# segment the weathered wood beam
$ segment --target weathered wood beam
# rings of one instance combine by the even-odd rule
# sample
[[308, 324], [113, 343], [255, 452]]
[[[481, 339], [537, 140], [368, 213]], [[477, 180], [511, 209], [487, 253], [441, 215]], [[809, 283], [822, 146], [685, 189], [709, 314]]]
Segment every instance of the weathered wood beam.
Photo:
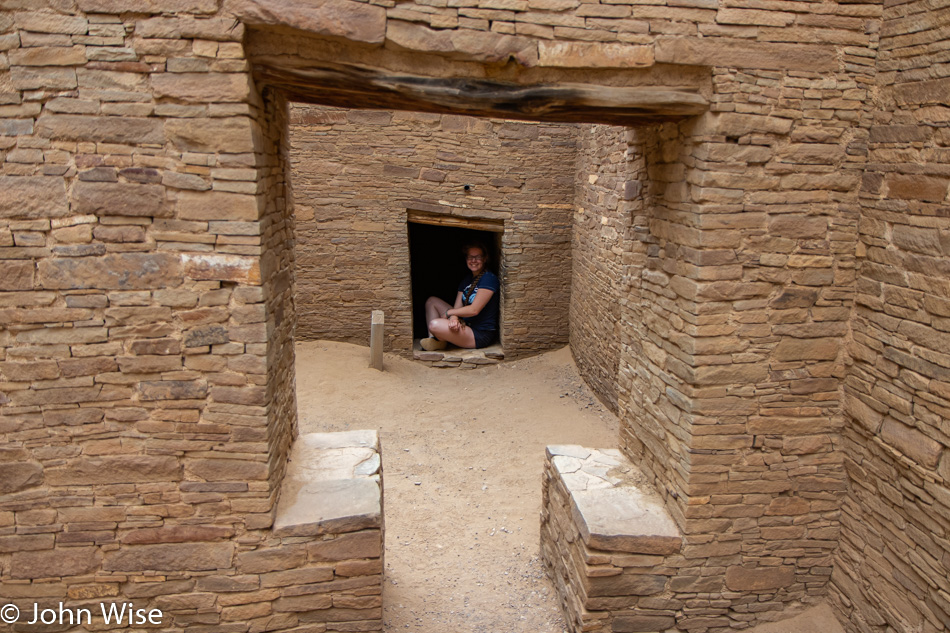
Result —
[[257, 82], [284, 90], [292, 100], [340, 107], [407, 110], [553, 122], [579, 122], [630, 125], [660, 122], [701, 114], [708, 108], [708, 101], [692, 89], [665, 86], [621, 87], [576, 83], [525, 85], [480, 79], [437, 78], [388, 73], [384, 71], [347, 65], [291, 66], [279, 59], [257, 58], [253, 67]]

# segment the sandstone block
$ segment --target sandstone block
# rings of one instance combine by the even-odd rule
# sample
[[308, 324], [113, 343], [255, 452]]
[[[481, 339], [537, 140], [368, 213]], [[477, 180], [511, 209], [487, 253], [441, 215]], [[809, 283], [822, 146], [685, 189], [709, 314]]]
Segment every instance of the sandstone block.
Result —
[[916, 174], [911, 175], [893, 174], [887, 174], [884, 180], [889, 197], [904, 200], [917, 200], [931, 202], [941, 202], [946, 199], [948, 192], [948, 186], [950, 179], [943, 177], [928, 176]]
[[673, 628], [675, 624], [675, 618], [671, 616], [631, 615], [625, 615], [612, 618], [611, 625], [611, 631], [614, 633], [636, 633], [643, 632], [662, 631]]
[[311, 560], [319, 562], [338, 561], [350, 559], [377, 558], [381, 556], [382, 536], [381, 531], [375, 530], [341, 535], [334, 539], [313, 543], [308, 546], [308, 552]]
[[261, 575], [261, 583], [262, 587], [282, 587], [294, 585], [311, 584], [332, 581], [334, 576], [332, 567], [328, 566], [326, 567], [302, 567], [279, 572], [273, 572]]
[[664, 591], [669, 577], [655, 574], [622, 574], [613, 576], [588, 578], [584, 578], [585, 592], [588, 597], [623, 596], [646, 596], [655, 595]]
[[151, 75], [151, 83], [154, 95], [159, 98], [166, 97], [193, 103], [248, 102], [251, 98], [252, 92], [249, 76], [243, 73], [160, 73]]
[[32, 461], [20, 461], [11, 463], [0, 463], [0, 494], [8, 494], [43, 484], [44, 479], [44, 469], [40, 463]]
[[111, 254], [99, 257], [69, 258], [49, 258], [38, 262], [37, 279], [39, 287], [50, 289], [86, 289], [90, 288], [124, 290], [156, 289], [179, 285], [181, 281], [181, 263], [179, 257], [168, 253], [155, 252], [151, 253], [127, 253]]
[[234, 117], [232, 118], [215, 118], [177, 119], [169, 120], [165, 125], [165, 133], [168, 140], [178, 149], [184, 151], [234, 153], [246, 153], [261, 151], [262, 145], [261, 131], [258, 125], [247, 117]]
[[34, 276], [34, 263], [30, 260], [0, 260], [0, 291], [28, 291], [33, 290]]
[[[60, 374], [58, 364], [54, 361], [36, 361], [32, 362], [0, 362], [0, 376], [3, 376], [7, 381], [48, 380], [58, 378]], [[3, 311], [0, 311], [1, 316]]]
[[754, 42], [724, 38], [658, 37], [655, 46], [655, 57], [657, 62], [663, 63], [710, 66], [783, 70], [796, 70], [817, 72], [837, 70], [838, 65], [835, 48], [831, 46], [810, 44], [806, 45], [778, 43]]
[[836, 358], [839, 351], [841, 341], [836, 338], [829, 337], [827, 338], [801, 339], [783, 338], [776, 347], [773, 354], [776, 359], [782, 361], [821, 360], [832, 360]]
[[163, 144], [164, 138], [162, 122], [158, 119], [121, 116], [91, 116], [67, 114], [45, 114], [36, 121], [37, 134], [55, 140], [104, 142], [124, 144]]
[[181, 476], [178, 460], [171, 456], [137, 455], [115, 455], [96, 457], [82, 457], [68, 461], [65, 465], [46, 469], [46, 480], [51, 485], [69, 485], [142, 483], [160, 481], [175, 481]]
[[767, 363], [742, 363], [723, 366], [709, 365], [695, 368], [692, 372], [692, 380], [694, 384], [701, 385], [733, 384], [753, 384], [764, 381], [769, 377], [769, 367]]
[[77, 81], [76, 70], [72, 68], [42, 67], [32, 67], [14, 66], [10, 71], [10, 82], [15, 90], [51, 90], [55, 91], [72, 90], [77, 87]]
[[82, 46], [63, 47], [57, 46], [50, 47], [36, 46], [34, 47], [14, 49], [8, 53], [11, 64], [21, 66], [65, 66], [84, 65], [86, 61], [86, 48]]
[[128, 181], [147, 184], [156, 184], [162, 182], [162, 175], [158, 170], [151, 168], [130, 167], [119, 170], [119, 174]]
[[186, 474], [192, 477], [196, 477], [206, 481], [259, 481], [266, 480], [269, 474], [267, 464], [263, 462], [233, 459], [191, 459], [186, 462]]
[[0, 190], [3, 194], [0, 198], [0, 218], [15, 219], [57, 218], [69, 215], [70, 211], [66, 199], [65, 183], [62, 178], [37, 176], [0, 176]]
[[212, 184], [200, 176], [193, 174], [187, 174], [169, 171], [163, 173], [162, 184], [167, 187], [175, 189], [181, 189], [199, 191], [211, 190]]
[[765, 515], [792, 516], [797, 516], [807, 514], [810, 510], [810, 505], [808, 501], [800, 497], [777, 497], [771, 501]]
[[195, 254], [187, 253], [182, 255], [182, 262], [184, 274], [191, 279], [200, 280], [231, 281], [246, 284], [257, 284], [261, 283], [260, 258], [223, 254]]
[[923, 142], [929, 138], [930, 132], [927, 127], [912, 125], [875, 125], [870, 127], [869, 143], [900, 143]]
[[[918, 227], [896, 224], [892, 228], [892, 238], [894, 245], [904, 250], [938, 257], [944, 254], [944, 242], [941, 238], [941, 232], [932, 228]], [[947, 240], [948, 252], [950, 252], [950, 241]]]
[[0, 536], [0, 553], [10, 553], [20, 551], [31, 551], [48, 550], [53, 549], [55, 537], [51, 534], [17, 534], [10, 536]]
[[907, 82], [894, 85], [890, 90], [897, 104], [902, 106], [931, 104], [940, 105], [945, 105], [950, 102], [950, 77], [927, 81]]
[[228, 538], [233, 535], [233, 529], [225, 527], [192, 525], [182, 525], [162, 528], [146, 528], [133, 530], [123, 535], [121, 542], [127, 545], [196, 542], [214, 541]]
[[253, 574], [259, 574], [300, 568], [306, 566], [307, 554], [306, 549], [302, 546], [283, 546], [278, 548], [257, 550], [238, 554], [236, 562], [238, 568], [242, 573]]
[[79, 409], [69, 409], [58, 411], [45, 411], [43, 417], [45, 423], [49, 426], [58, 426], [62, 425], [71, 426], [75, 426], [98, 423], [103, 419], [104, 413], [102, 409], [84, 407]]
[[212, 191], [206, 192], [195, 192], [187, 191], [180, 194], [178, 198], [178, 217], [183, 220], [213, 220], [258, 221], [261, 213], [258, 199], [254, 196], [232, 193]]
[[786, 163], [803, 164], [832, 165], [844, 158], [845, 148], [836, 144], [826, 143], [792, 143], [782, 149], [778, 154], [779, 160]]
[[118, 357], [116, 360], [120, 371], [124, 373], [130, 373], [134, 374], [145, 373], [159, 373], [164, 372], [177, 371], [182, 368], [182, 360], [180, 356], [160, 355], [153, 356], [145, 355], [140, 356], [128, 357]]
[[48, 345], [69, 344], [73, 345], [106, 342], [108, 333], [105, 328], [89, 327], [49, 327], [24, 331], [17, 334], [17, 342], [29, 344]]
[[410, 50], [432, 52], [458, 56], [485, 62], [496, 62], [514, 59], [525, 66], [536, 66], [538, 59], [537, 44], [531, 39], [491, 32], [482, 32], [463, 30], [433, 30], [423, 26], [406, 22], [391, 20], [387, 23], [386, 39], [397, 47]]
[[172, 544], [138, 545], [128, 546], [116, 551], [107, 553], [102, 568], [108, 571], [129, 572], [154, 571], [207, 571], [231, 568], [234, 546], [230, 543], [176, 543]]
[[207, 396], [208, 390], [207, 382], [199, 381], [156, 381], [154, 382], [143, 382], [139, 384], [139, 391], [143, 400], [176, 400], [203, 399]]
[[161, 355], [166, 354], [178, 354], [181, 350], [181, 343], [176, 339], [166, 338], [156, 339], [140, 340], [132, 342], [130, 350], [133, 354]]
[[383, 7], [347, 0], [318, 0], [302, 5], [291, 0], [228, 0], [225, 5], [246, 24], [277, 25], [286, 26], [315, 34], [374, 44], [382, 44], [386, 35], [386, 11]]
[[79, 182], [74, 185], [70, 194], [74, 211], [81, 213], [101, 216], [106, 215], [141, 217], [170, 217], [173, 213], [173, 207], [166, 203], [164, 187], [158, 185], [94, 182]]
[[914, 428], [886, 417], [880, 431], [880, 438], [897, 449], [911, 459], [925, 468], [932, 469], [936, 468], [943, 450], [942, 445]]
[[785, 288], [782, 293], [771, 302], [770, 306], [777, 309], [806, 308], [813, 306], [818, 298], [818, 292], [810, 288]]
[[212, 398], [217, 402], [233, 404], [256, 406], [265, 406], [267, 403], [267, 396], [265, 387], [250, 386], [234, 387], [217, 386], [212, 388], [211, 393]]
[[748, 568], [739, 566], [732, 566], [726, 570], [726, 586], [733, 591], [746, 591], [750, 592], [771, 591], [790, 585], [794, 582], [794, 568], [789, 566]]
[[33, 134], [34, 127], [32, 119], [26, 119], [22, 120], [14, 119], [7, 119], [0, 122], [0, 135], [5, 136], [16, 136]]
[[828, 220], [823, 217], [789, 216], [779, 216], [769, 221], [769, 234], [794, 239], [820, 239], [824, 237], [827, 231]]
[[100, 561], [100, 554], [98, 548], [92, 547], [62, 547], [55, 550], [28, 552], [17, 552], [13, 554], [10, 566], [11, 577], [15, 579], [31, 579], [55, 577], [67, 577], [90, 573], [98, 569]]
[[382, 575], [382, 559], [369, 559], [367, 560], [352, 560], [339, 562], [335, 567], [335, 571], [336, 575], [345, 577]]
[[227, 343], [230, 340], [227, 329], [221, 325], [214, 324], [201, 327], [195, 328], [186, 332], [184, 336], [184, 343], [185, 347], [199, 347], [209, 345], [215, 345]]
[[617, 43], [556, 41], [542, 40], [538, 42], [539, 66], [578, 68], [624, 68], [647, 67], [653, 65], [653, 47]]
[[327, 610], [332, 606], [333, 602], [332, 596], [328, 594], [315, 593], [296, 596], [284, 596], [274, 602], [274, 610], [280, 612], [308, 612], [310, 615], [321, 610]]
[[82, 35], [87, 33], [88, 27], [88, 22], [86, 18], [80, 15], [67, 15], [35, 11], [25, 12], [16, 13], [14, 20], [17, 27], [23, 30], [40, 33], [75, 35]]

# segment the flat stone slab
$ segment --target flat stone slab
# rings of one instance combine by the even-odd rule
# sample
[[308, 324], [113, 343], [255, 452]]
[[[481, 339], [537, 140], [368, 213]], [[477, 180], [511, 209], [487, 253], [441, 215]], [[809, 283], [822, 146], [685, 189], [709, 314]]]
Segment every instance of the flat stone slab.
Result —
[[597, 550], [666, 555], [678, 552], [682, 544], [682, 536], [660, 497], [651, 490], [643, 474], [617, 449], [591, 449], [575, 445], [553, 445], [547, 447], [547, 456], [570, 494], [572, 516], [583, 539], [589, 548]]
[[311, 433], [298, 437], [292, 449], [282, 486], [273, 529], [276, 536], [307, 536], [355, 531], [370, 528], [380, 528], [382, 524], [381, 464], [377, 431], [366, 430], [334, 433]]
[[[504, 353], [500, 343], [477, 349], [468, 349], [460, 348], [450, 345], [445, 350], [437, 351], [428, 351], [422, 350], [420, 342], [417, 338], [413, 344], [413, 359], [426, 361], [435, 366], [459, 366], [456, 364], [469, 365], [487, 365], [496, 364], [505, 358]], [[441, 363], [452, 363], [452, 365], [446, 365]]]

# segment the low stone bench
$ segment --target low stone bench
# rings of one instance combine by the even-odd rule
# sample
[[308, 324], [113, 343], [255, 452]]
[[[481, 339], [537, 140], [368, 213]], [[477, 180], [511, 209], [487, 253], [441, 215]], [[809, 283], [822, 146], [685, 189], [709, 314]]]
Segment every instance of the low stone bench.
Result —
[[294, 442], [281, 488], [270, 540], [265, 547], [238, 554], [238, 568], [246, 573], [260, 574], [263, 585], [280, 594], [270, 605], [275, 618], [284, 618], [274, 630], [313, 631], [382, 631], [383, 515], [383, 490], [379, 443], [376, 431], [351, 431], [338, 433], [317, 433], [302, 435]]
[[616, 449], [591, 449], [573, 445], [547, 446], [543, 486], [541, 538], [542, 559], [555, 585], [571, 630], [575, 633], [629, 633], [664, 630], [675, 626], [678, 603], [671, 593], [671, 581], [677, 567], [667, 564], [669, 558], [678, 555], [682, 545], [682, 536], [658, 495], [651, 490], [640, 471]]

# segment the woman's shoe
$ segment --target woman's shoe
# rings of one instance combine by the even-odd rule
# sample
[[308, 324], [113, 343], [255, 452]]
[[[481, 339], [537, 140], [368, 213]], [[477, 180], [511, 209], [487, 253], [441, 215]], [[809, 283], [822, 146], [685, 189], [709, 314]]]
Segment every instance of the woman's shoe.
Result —
[[421, 339], [421, 346], [424, 350], [429, 351], [436, 351], [446, 349], [447, 343], [436, 338], [432, 337], [428, 337]]

